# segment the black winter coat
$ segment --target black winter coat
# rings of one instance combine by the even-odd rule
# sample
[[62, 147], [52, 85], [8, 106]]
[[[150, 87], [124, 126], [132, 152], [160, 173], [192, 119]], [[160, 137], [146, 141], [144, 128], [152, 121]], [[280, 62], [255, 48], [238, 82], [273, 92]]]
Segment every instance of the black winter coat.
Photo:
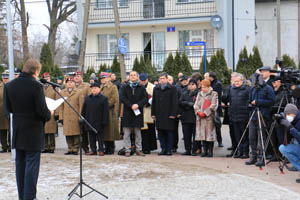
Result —
[[[89, 95], [85, 99], [82, 109], [82, 116], [96, 129], [99, 134], [103, 133], [104, 127], [108, 124], [109, 112], [108, 100], [107, 99], [104, 95], [100, 94], [93, 96], [93, 94]], [[89, 126], [85, 125], [85, 129], [91, 132], [91, 128]]]
[[194, 90], [196, 91], [190, 92], [189, 90], [185, 90], [182, 94], [179, 100], [179, 102], [181, 113], [181, 121], [183, 124], [188, 123], [196, 123], [196, 118], [195, 114], [194, 107], [193, 107], [198, 93], [199, 91], [199, 89]]
[[275, 102], [273, 107], [272, 108], [272, 114], [278, 113], [277, 112], [277, 110], [280, 104], [282, 98], [283, 98], [282, 105], [281, 103], [281, 108], [279, 112], [283, 112], [285, 107], [287, 103], [286, 98], [284, 98], [284, 92], [282, 86], [280, 86], [278, 90], [273, 92], [275, 92]]
[[221, 108], [222, 96], [223, 88], [221, 83], [218, 79], [214, 79], [211, 83], [211, 87], [212, 87], [214, 92], [215, 90], [218, 94], [218, 107], [217, 111], [219, 115], [222, 113], [222, 106]]
[[229, 108], [228, 112], [230, 120], [233, 122], [237, 122], [248, 121], [249, 117], [249, 99], [250, 91], [251, 91], [250, 87], [244, 84], [245, 85], [243, 85], [239, 87], [232, 86], [229, 92], [228, 99], [229, 104]]
[[[144, 106], [148, 101], [148, 95], [146, 91], [145, 87], [139, 84], [133, 89], [129, 84], [130, 83], [126, 83], [126, 84], [122, 86], [119, 93], [120, 99], [124, 106], [122, 122], [123, 127], [138, 127], [140, 128], [144, 126], [143, 112], [143, 108]], [[131, 107], [132, 107], [133, 104], [138, 104], [138, 109], [140, 110], [141, 114], [137, 116], [135, 114]]]
[[38, 152], [44, 149], [45, 140], [44, 139], [44, 128], [45, 122], [50, 120], [51, 114], [47, 107], [44, 94], [43, 87], [40, 83], [33, 78], [30, 74], [22, 72], [18, 78], [10, 82], [5, 85], [4, 94], [4, 99], [7, 112], [12, 113], [13, 115], [13, 137], [12, 148], [15, 148], [19, 150]]
[[167, 84], [166, 88], [162, 89], [160, 85], [159, 85], [154, 88], [153, 95], [151, 111], [151, 116], [155, 116], [155, 120], [156, 126], [158, 130], [168, 130], [173, 131], [175, 127], [175, 120], [168, 117], [173, 116], [177, 117], [179, 103], [178, 105], [178, 95], [177, 88], [167, 83]]

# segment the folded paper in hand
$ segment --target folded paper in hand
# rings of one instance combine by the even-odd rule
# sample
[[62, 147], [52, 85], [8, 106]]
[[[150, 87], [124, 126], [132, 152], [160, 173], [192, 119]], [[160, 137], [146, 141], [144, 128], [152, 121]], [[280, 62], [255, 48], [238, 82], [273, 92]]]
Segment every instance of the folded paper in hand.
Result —
[[[56, 109], [65, 101], [61, 98], [57, 100], [56, 100], [46, 97], [46, 103], [49, 110], [52, 111], [56, 110]], [[67, 97], [64, 98], [67, 99]]]
[[137, 110], [134, 110], [135, 115], [137, 116], [141, 114], [140, 110], [139, 109], [135, 109]]

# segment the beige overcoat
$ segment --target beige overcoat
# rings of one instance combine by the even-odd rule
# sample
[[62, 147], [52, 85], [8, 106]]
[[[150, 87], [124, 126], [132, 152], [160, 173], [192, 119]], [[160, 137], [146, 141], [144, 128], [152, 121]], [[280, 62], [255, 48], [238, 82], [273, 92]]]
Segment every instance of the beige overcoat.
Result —
[[[148, 102], [144, 107], [144, 127], [141, 129], [144, 130], [148, 129], [148, 128], [147, 124], [150, 123], [148, 124], [153, 124], [154, 122], [151, 116], [151, 107]], [[146, 91], [148, 95], [148, 101], [152, 98], [153, 94], [153, 90], [155, 86], [152, 83], [148, 82], [146, 89]]]
[[[45, 128], [45, 134], [52, 134], [56, 133], [57, 129], [57, 124], [54, 118], [54, 115], [52, 115], [50, 120], [47, 123], [46, 121]], [[44, 90], [45, 96], [54, 100], [58, 99], [57, 98], [57, 94], [56, 93], [51, 86], [44, 86]]]
[[4, 115], [3, 108], [3, 94], [4, 86], [3, 82], [0, 82], [0, 130], [8, 130], [9, 125], [8, 120]]

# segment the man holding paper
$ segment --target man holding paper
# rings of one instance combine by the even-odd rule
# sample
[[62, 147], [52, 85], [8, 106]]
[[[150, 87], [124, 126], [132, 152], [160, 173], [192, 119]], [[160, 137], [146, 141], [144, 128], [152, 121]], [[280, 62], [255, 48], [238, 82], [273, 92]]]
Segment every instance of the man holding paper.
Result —
[[44, 92], [41, 84], [37, 80], [41, 67], [40, 63], [34, 59], [28, 59], [25, 64], [22, 72], [18, 78], [10, 82], [5, 85], [4, 94], [5, 107], [8, 112], [13, 114], [13, 134], [12, 149], [16, 149], [16, 176], [19, 199], [36, 199], [37, 184], [40, 164], [40, 155], [41, 151], [44, 147], [44, 128], [45, 122], [50, 120], [51, 114], [46, 105]]
[[126, 150], [125, 156], [130, 156], [130, 151], [131, 144], [130, 135], [132, 130], [134, 131], [135, 135], [136, 154], [140, 156], [145, 156], [142, 152], [141, 139], [141, 129], [144, 125], [143, 112], [144, 105], [148, 102], [148, 95], [144, 86], [140, 85], [138, 81], [139, 77], [137, 71], [131, 71], [129, 76], [129, 80], [126, 84], [121, 87], [120, 92], [120, 99], [124, 106], [122, 123], [123, 127], [124, 135], [124, 146]]

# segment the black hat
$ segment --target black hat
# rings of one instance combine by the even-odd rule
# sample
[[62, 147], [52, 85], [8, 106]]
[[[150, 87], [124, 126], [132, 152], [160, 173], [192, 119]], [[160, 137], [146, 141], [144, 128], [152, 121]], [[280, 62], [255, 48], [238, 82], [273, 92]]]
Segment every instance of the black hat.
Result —
[[142, 73], [139, 75], [139, 79], [142, 81], [146, 81], [144, 80], [148, 79], [148, 74], [146, 73]]
[[100, 89], [100, 85], [98, 81], [94, 81], [96, 82], [92, 83], [90, 87], [92, 88], [93, 87], [99, 87]]
[[281, 80], [280, 76], [276, 76], [272, 79], [270, 80], [273, 82], [280, 80]]
[[260, 68], [259, 71], [271, 71], [271, 67], [267, 66], [264, 66]]
[[197, 85], [197, 83], [196, 79], [190, 79], [189, 82], [189, 84], [193, 83], [193, 84]]
[[188, 80], [188, 77], [184, 75], [180, 77], [180, 81], [187, 80]]

